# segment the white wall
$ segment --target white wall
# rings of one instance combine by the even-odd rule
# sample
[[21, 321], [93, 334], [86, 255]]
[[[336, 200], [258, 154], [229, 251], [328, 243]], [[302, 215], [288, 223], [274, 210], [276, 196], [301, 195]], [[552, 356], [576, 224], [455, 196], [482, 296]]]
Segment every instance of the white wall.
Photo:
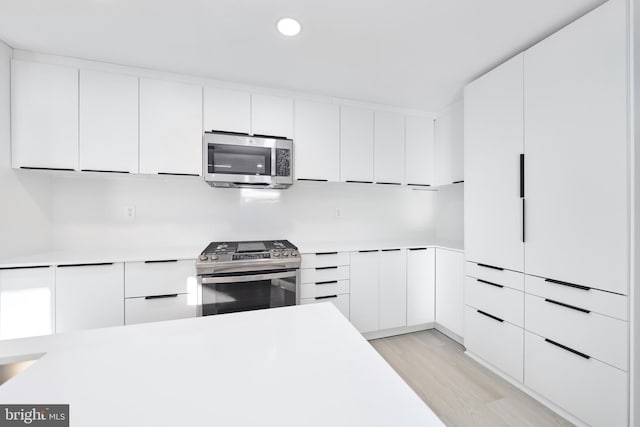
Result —
[[[213, 240], [273, 239], [286, 238], [294, 242], [363, 241], [385, 239], [393, 240], [405, 239], [414, 241], [433, 237], [435, 220], [434, 207], [435, 193], [401, 188], [357, 184], [297, 182], [287, 190], [218, 189], [209, 187], [201, 178], [151, 177], [137, 176], [117, 177], [105, 175], [68, 174], [55, 177], [52, 186], [52, 218], [54, 246], [59, 249], [80, 248], [96, 245], [109, 247], [202, 246]], [[126, 206], [135, 206], [136, 218], [132, 221], [126, 218]]]
[[23, 171], [15, 171], [11, 169], [10, 126], [10, 67], [11, 49], [0, 41], [0, 256], [12, 256], [30, 252], [36, 252], [47, 250], [50, 246], [51, 241], [50, 222], [50, 201], [48, 180], [31, 172]]
[[464, 184], [442, 186], [437, 190], [436, 203], [435, 237], [441, 241], [447, 241], [462, 242], [464, 239]]

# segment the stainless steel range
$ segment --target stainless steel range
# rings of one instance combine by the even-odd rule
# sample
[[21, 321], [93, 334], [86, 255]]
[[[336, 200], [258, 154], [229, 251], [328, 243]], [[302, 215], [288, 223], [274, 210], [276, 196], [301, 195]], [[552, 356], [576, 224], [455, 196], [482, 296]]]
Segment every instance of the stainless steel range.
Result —
[[285, 240], [267, 241], [213, 242], [202, 252], [196, 262], [196, 271], [198, 278], [198, 315], [203, 316], [299, 304], [299, 270], [301, 259], [296, 246]]

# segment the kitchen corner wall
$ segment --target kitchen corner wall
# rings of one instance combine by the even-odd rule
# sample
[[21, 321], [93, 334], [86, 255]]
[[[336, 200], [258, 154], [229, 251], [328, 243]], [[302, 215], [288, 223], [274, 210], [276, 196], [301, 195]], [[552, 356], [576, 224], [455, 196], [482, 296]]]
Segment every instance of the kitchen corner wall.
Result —
[[436, 239], [444, 241], [450, 241], [463, 242], [464, 238], [464, 185], [460, 184], [443, 186], [439, 189], [437, 193], [435, 228], [435, 235]]
[[0, 42], [0, 201], [0, 257], [20, 255], [27, 253], [49, 250], [51, 243], [50, 200], [50, 186], [47, 178], [25, 171], [16, 171], [11, 169], [10, 122], [10, 62], [12, 51], [6, 44]]
[[[53, 244], [56, 249], [79, 249], [97, 245], [113, 248], [191, 246], [203, 247], [212, 240], [277, 239], [286, 238], [294, 242], [324, 242], [341, 241], [402, 240], [412, 241], [429, 239], [434, 236], [436, 192], [361, 184], [298, 182], [286, 190], [220, 189], [210, 187], [200, 178], [92, 175], [84, 174], [55, 175], [52, 180], [52, 214]], [[135, 219], [127, 218], [128, 207], [135, 207]]]

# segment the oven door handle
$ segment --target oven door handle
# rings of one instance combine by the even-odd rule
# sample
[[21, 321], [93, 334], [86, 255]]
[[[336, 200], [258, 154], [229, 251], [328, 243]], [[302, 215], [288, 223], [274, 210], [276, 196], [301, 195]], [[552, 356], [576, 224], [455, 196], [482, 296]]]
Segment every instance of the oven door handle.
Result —
[[253, 281], [257, 281], [290, 277], [294, 277], [297, 275], [297, 271], [286, 271], [288, 272], [271, 273], [267, 273], [255, 275], [230, 276], [214, 277], [204, 277], [200, 280], [202, 284], [212, 284], [242, 282]]

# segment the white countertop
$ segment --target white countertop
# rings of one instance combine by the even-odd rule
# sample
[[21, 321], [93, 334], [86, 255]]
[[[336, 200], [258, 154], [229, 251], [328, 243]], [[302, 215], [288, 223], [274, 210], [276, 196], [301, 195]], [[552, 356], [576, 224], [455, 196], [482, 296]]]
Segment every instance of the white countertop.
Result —
[[[116, 262], [132, 262], [153, 260], [180, 259], [196, 259], [205, 247], [200, 246], [152, 248], [109, 248], [85, 250], [84, 249], [51, 251], [35, 254], [4, 258], [0, 258], [0, 268], [27, 267], [72, 264], [82, 264]], [[399, 240], [395, 241], [385, 240], [372, 241], [314, 242], [292, 242], [298, 246], [300, 253], [309, 253], [329, 251], [347, 251], [421, 247], [436, 247], [463, 252], [463, 243], [458, 241], [413, 241]]]
[[192, 426], [201, 425], [224, 426], [444, 426], [437, 417], [331, 303], [324, 303], [95, 330], [3, 342], [0, 357], [47, 352], [38, 362], [0, 387], [0, 401], [4, 404], [70, 404], [70, 423], [75, 426]]

